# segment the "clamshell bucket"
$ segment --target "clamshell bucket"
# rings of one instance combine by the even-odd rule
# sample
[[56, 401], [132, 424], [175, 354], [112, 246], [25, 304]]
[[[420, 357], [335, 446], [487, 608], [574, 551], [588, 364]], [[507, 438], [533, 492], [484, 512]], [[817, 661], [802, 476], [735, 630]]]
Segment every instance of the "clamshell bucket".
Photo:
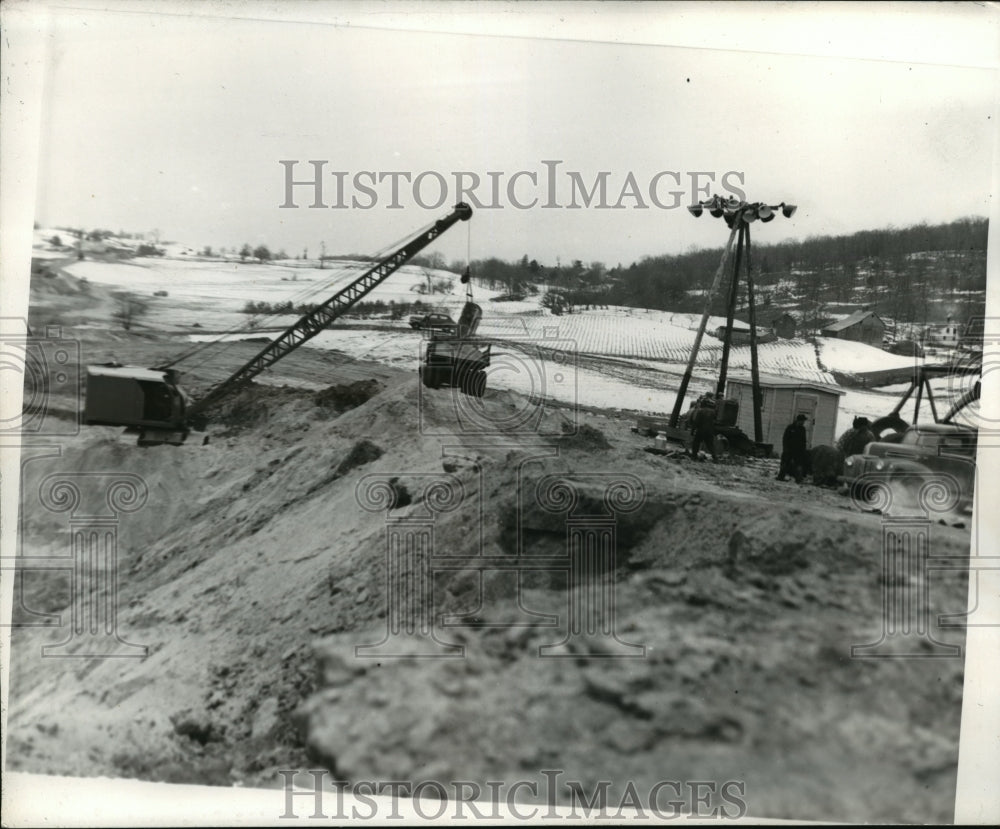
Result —
[[457, 336], [461, 339], [472, 337], [475, 335], [481, 320], [483, 313], [481, 307], [474, 302], [468, 301], [464, 306], [457, 325]]

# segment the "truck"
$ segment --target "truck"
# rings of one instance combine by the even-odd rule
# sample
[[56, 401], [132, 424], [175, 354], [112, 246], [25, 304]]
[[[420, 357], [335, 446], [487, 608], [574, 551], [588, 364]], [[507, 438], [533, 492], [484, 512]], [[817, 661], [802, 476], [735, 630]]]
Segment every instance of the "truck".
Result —
[[936, 477], [946, 486], [957, 485], [958, 510], [968, 512], [972, 509], [975, 478], [975, 462], [978, 433], [976, 429], [955, 423], [922, 423], [907, 427], [897, 440], [870, 442], [862, 454], [849, 456], [844, 463], [844, 472], [840, 479], [854, 499], [861, 503], [871, 502], [874, 497], [873, 487], [878, 483], [893, 484], [915, 476], [930, 481]]
[[425, 346], [419, 372], [421, 381], [426, 388], [437, 389], [443, 386], [454, 387], [471, 396], [481, 398], [485, 393], [487, 382], [486, 370], [490, 365], [492, 344], [475, 338], [482, 315], [482, 308], [470, 299], [466, 302], [458, 322], [453, 330], [434, 332]]
[[139, 445], [182, 444], [192, 428], [202, 423], [208, 410], [232, 392], [246, 385], [256, 376], [322, 331], [429, 244], [459, 221], [468, 221], [472, 215], [471, 206], [460, 201], [450, 213], [382, 259], [345, 287], [301, 317], [228, 377], [196, 399], [183, 390], [179, 383], [180, 372], [169, 365], [153, 368], [110, 364], [88, 366], [83, 421], [88, 424], [121, 426], [139, 432]]
[[436, 389], [445, 386], [458, 388], [468, 395], [481, 398], [485, 393], [487, 382], [486, 368], [490, 365], [491, 351], [491, 343], [480, 344], [475, 342], [453, 338], [434, 338], [426, 344], [423, 359], [419, 371], [421, 381], [427, 388]]

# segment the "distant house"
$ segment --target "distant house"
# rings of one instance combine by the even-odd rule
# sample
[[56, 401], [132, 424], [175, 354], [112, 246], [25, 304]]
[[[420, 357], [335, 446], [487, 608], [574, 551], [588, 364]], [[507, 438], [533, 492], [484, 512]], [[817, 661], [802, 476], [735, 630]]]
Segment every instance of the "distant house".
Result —
[[946, 324], [932, 327], [928, 333], [928, 339], [935, 344], [951, 347], [957, 346], [964, 332], [961, 325], [949, 319]]
[[[795, 318], [787, 312], [781, 311], [762, 311], [758, 308], [755, 319], [759, 337], [762, 332], [770, 334], [771, 338], [790, 339], [794, 338], [798, 324]], [[749, 327], [749, 315], [746, 310], [736, 314], [736, 319]]]
[[775, 336], [782, 339], [791, 339], [795, 337], [797, 326], [797, 321], [791, 314], [784, 312], [779, 315], [771, 319], [770, 324], [771, 329]]
[[861, 310], [855, 312], [847, 317], [823, 327], [821, 332], [824, 337], [828, 337], [856, 341], [876, 346], [882, 346], [885, 335], [885, 324], [875, 312]]
[[[761, 374], [759, 378], [762, 397], [761, 415], [762, 442], [774, 445], [779, 453], [785, 428], [801, 413], [807, 416], [806, 429], [809, 445], [834, 445], [840, 397], [846, 393], [835, 386], [795, 378]], [[754, 422], [752, 384], [751, 377], [741, 372], [733, 372], [727, 382], [726, 396], [737, 401], [739, 408], [736, 425], [749, 436], [754, 437]]]

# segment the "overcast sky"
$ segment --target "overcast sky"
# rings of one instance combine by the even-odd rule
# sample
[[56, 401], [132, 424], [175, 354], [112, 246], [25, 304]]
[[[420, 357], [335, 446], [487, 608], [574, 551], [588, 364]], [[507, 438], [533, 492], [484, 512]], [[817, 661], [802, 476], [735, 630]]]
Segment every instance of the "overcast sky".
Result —
[[[692, 200], [692, 173], [704, 188], [728, 195], [736, 186], [752, 201], [796, 202], [797, 216], [757, 227], [755, 241], [770, 241], [988, 214], [996, 124], [996, 70], [921, 62], [865, 60], [714, 49], [385, 30], [356, 26], [153, 14], [153, 5], [129, 4], [127, 11], [54, 14], [48, 34], [36, 219], [43, 224], [149, 231], [199, 247], [264, 243], [297, 256], [302, 250], [374, 253], [449, 211], [455, 199], [455, 172], [474, 174], [482, 180], [474, 195], [483, 203], [467, 229], [451, 230], [437, 247], [449, 258], [497, 256], [629, 263], [643, 256], [723, 244], [726, 227], [706, 215], [697, 221], [679, 206]], [[324, 160], [324, 203], [338, 202], [335, 172], [342, 172], [344, 209], [312, 209], [312, 187], [295, 187], [296, 209], [285, 208], [285, 170], [280, 160], [297, 160], [296, 178], [312, 178], [311, 160]], [[929, 29], [920, 14], [866, 7], [872, 26], [905, 43], [910, 31], [926, 39]], [[572, 173], [589, 189], [605, 170], [606, 205], [573, 208]], [[661, 26], [683, 16], [684, 6], [644, 4], [644, 14]], [[775, 29], [795, 30], [789, 7], [773, 6], [766, 11]], [[398, 208], [392, 208], [392, 178], [373, 185], [366, 173], [399, 173]], [[729, 6], [715, 16], [723, 47]], [[603, 5], [612, 34], [615, 7]], [[357, 173], [375, 196], [354, 187]], [[438, 173], [450, 188], [441, 200]], [[927, 62], [937, 59], [933, 47], [921, 53]], [[411, 181], [424, 172], [417, 194]]]

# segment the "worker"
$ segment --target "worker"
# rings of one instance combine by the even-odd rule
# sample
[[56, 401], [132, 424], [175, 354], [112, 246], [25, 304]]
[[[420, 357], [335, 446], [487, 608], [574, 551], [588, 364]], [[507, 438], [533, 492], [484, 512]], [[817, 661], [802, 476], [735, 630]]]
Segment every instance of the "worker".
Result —
[[844, 432], [837, 441], [837, 447], [843, 454], [845, 458], [854, 455], [863, 453], [867, 444], [876, 440], [876, 436], [872, 430], [870, 421], [867, 417], [859, 416], [854, 418], [851, 429]]
[[859, 423], [863, 419], [857, 415], [853, 420], [851, 428], [847, 430], [837, 439], [836, 446], [846, 457], [848, 456], [847, 447], [852, 441], [859, 427]]
[[693, 437], [691, 455], [695, 460], [699, 460], [699, 450], [703, 446], [710, 451], [713, 461], [717, 461], [715, 446], [715, 429], [716, 411], [715, 402], [711, 395], [705, 395], [698, 401], [690, 419], [690, 426]]
[[797, 483], [801, 483], [805, 474], [808, 464], [807, 445], [807, 437], [805, 429], [807, 418], [806, 414], [799, 414], [792, 423], [787, 426], [783, 433], [782, 452], [777, 480], [782, 481], [786, 480], [786, 476], [790, 474], [794, 477]]
[[871, 428], [871, 422], [866, 416], [857, 418], [855, 431], [851, 438], [847, 443], [845, 450], [845, 457], [857, 454], [863, 454], [868, 444], [876, 440], [876, 436]]

